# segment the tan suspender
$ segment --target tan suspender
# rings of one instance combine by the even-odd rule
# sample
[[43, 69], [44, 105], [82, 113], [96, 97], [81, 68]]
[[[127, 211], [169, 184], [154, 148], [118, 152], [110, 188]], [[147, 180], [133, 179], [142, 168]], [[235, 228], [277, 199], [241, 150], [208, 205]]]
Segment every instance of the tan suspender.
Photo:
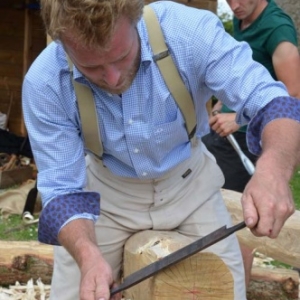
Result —
[[161, 28], [154, 11], [150, 6], [144, 6], [144, 19], [146, 24], [149, 37], [150, 44], [154, 55], [153, 58], [156, 62], [167, 86], [172, 95], [180, 109], [184, 117], [187, 130], [190, 139], [192, 138], [196, 128], [196, 115], [193, 101], [190, 94], [187, 89], [182, 80], [165, 43], [165, 42]]
[[[193, 101], [179, 74], [166, 45], [164, 39], [160, 26], [154, 11], [149, 5], [144, 7], [144, 19], [146, 23], [149, 39], [153, 54], [153, 59], [157, 64], [168, 88], [184, 116], [187, 132], [191, 140], [196, 130], [196, 114]], [[93, 95], [91, 90], [89, 87], [75, 81], [72, 76], [75, 91], [77, 98], [83, 133], [86, 147], [98, 157], [102, 157], [103, 150], [97, 114]], [[68, 59], [69, 66], [71, 71], [73, 70], [73, 65], [69, 58]]]
[[[72, 76], [72, 80], [74, 87], [77, 99], [78, 105], [81, 121], [82, 130], [86, 146], [92, 153], [102, 159], [103, 150], [103, 146], [102, 145], [98, 119], [96, 107], [92, 91], [89, 87], [74, 80], [73, 75]], [[73, 71], [73, 64], [67, 55], [69, 67], [72, 73]]]

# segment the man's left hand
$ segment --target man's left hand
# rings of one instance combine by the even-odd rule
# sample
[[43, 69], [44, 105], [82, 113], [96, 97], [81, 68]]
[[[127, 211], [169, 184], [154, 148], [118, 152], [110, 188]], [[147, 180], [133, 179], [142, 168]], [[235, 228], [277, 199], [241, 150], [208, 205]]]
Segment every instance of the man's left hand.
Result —
[[286, 178], [283, 178], [277, 174], [268, 174], [267, 170], [264, 171], [256, 170], [254, 174], [245, 189], [242, 198], [242, 204], [245, 222], [255, 236], [267, 236], [271, 238], [276, 238], [278, 235], [286, 220], [292, 215], [295, 210], [292, 194]]
[[213, 130], [222, 137], [224, 137], [232, 133], [237, 131], [240, 127], [235, 121], [236, 113], [218, 113], [220, 114], [216, 114], [210, 118], [209, 123], [212, 129]]

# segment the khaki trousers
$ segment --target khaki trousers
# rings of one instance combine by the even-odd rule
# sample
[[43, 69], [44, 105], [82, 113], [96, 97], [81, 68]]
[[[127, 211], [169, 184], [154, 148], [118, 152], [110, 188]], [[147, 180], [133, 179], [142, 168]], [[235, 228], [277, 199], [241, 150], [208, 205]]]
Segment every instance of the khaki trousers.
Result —
[[[220, 188], [224, 183], [224, 177], [211, 154], [206, 149], [204, 145], [201, 143], [193, 147], [191, 157], [161, 178], [153, 180], [143, 180], [120, 177], [114, 175], [95, 158], [87, 155], [87, 162], [88, 190], [99, 191], [101, 195], [101, 214], [96, 224], [96, 231], [99, 248], [113, 270], [115, 279], [119, 280], [123, 253], [123, 247], [127, 239], [136, 232], [149, 229], [160, 230], [173, 230], [191, 238], [196, 239], [205, 235], [224, 225], [231, 226], [231, 219], [221, 196]], [[50, 300], [79, 300], [80, 272], [74, 260], [63, 247], [56, 246], [54, 250], [54, 267]], [[227, 238], [208, 248], [204, 251], [216, 253], [228, 266], [234, 278], [234, 300], [246, 300], [244, 272], [241, 254], [236, 236], [232, 235]], [[181, 177], [188, 169], [192, 170], [186, 178]]]

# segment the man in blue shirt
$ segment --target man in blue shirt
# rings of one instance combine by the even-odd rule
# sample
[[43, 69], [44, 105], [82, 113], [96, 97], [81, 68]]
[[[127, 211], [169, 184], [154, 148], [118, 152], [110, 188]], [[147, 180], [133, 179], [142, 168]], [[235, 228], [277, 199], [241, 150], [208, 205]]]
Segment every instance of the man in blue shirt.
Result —
[[[239, 43], [225, 33], [222, 24], [214, 14], [166, 1], [151, 4], [160, 23], [169, 52], [185, 85], [192, 97], [196, 112], [197, 124], [195, 136], [190, 140], [185, 127], [184, 119], [154, 60], [145, 23], [142, 17], [143, 0], [125, 0], [107, 1], [89, 0], [75, 1], [41, 0], [42, 16], [48, 32], [55, 42], [51, 43], [34, 62], [24, 79], [23, 92], [24, 116], [39, 174], [38, 186], [43, 202], [43, 209], [40, 217], [39, 238], [41, 242], [57, 245], [54, 252], [54, 271], [51, 290], [51, 299], [65, 300], [82, 299], [110, 299], [109, 288], [119, 281], [124, 242], [135, 232], [148, 229], [161, 230], [173, 230], [195, 239], [231, 222], [220, 192], [224, 178], [213, 157], [201, 142], [201, 138], [209, 129], [205, 103], [214, 94], [237, 113], [237, 122], [242, 125], [250, 121], [248, 136], [250, 150], [260, 155], [255, 173], [243, 195], [242, 200], [245, 222], [255, 235], [275, 238], [286, 220], [294, 211], [293, 201], [288, 183], [299, 160], [299, 100], [290, 97], [284, 85], [273, 80], [266, 70], [252, 60], [250, 48], [244, 43]], [[94, 139], [100, 136], [104, 151], [101, 160], [97, 157], [100, 153], [91, 154], [85, 144], [90, 137], [83, 136], [83, 127], [72, 80], [88, 88], [93, 94], [98, 126]], [[216, 253], [227, 265], [234, 279], [234, 300], [246, 299], [242, 259], [236, 237], [233, 235], [206, 250]], [[66, 53], [74, 65], [72, 73], [69, 68]], [[98, 204], [101, 193], [101, 212]]]

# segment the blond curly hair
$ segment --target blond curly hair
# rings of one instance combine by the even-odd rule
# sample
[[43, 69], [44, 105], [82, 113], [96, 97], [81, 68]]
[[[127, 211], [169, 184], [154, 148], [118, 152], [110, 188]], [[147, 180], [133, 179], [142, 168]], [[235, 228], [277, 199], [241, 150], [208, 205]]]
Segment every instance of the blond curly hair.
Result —
[[112, 35], [116, 23], [120, 17], [126, 17], [135, 25], [141, 17], [144, 5], [144, 0], [41, 0], [41, 15], [47, 32], [53, 40], [62, 40], [65, 35], [71, 30], [75, 34], [77, 42], [78, 42], [88, 48], [93, 47], [105, 46]]

